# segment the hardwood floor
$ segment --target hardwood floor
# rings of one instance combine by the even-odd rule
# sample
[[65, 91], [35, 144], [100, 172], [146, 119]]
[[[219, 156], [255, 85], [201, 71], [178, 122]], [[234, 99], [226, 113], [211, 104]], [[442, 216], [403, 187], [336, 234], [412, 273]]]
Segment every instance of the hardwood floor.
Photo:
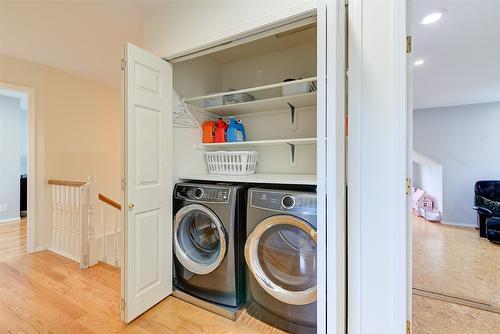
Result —
[[[244, 313], [234, 322], [172, 297], [166, 299], [127, 326], [123, 325], [119, 318], [120, 282], [119, 269], [103, 264], [99, 264], [86, 270], [80, 270], [75, 262], [48, 251], [31, 254], [26, 253], [26, 221], [19, 224], [0, 224], [0, 333], [138, 333], [142, 334], [155, 333], [215, 333], [239, 333], [250, 334], [263, 333], [280, 334], [284, 333]], [[461, 272], [471, 270], [467, 265], [477, 258], [466, 245], [479, 245], [475, 236], [459, 237], [461, 233], [470, 234], [468, 230], [458, 232], [447, 227], [429, 223], [419, 222], [427, 225], [414, 225], [415, 251], [415, 275], [438, 275], [434, 277], [415, 277], [415, 283], [427, 283], [443, 277], [447, 270], [450, 275], [462, 262], [463, 268]], [[430, 298], [413, 295], [413, 334], [498, 333], [500, 326], [500, 314], [481, 310]], [[476, 276], [470, 274], [457, 277], [481, 277], [482, 281], [491, 282], [498, 273], [495, 262]], [[470, 238], [469, 242], [461, 241], [465, 250], [457, 252], [457, 247], [449, 245], [463, 238]], [[474, 288], [481, 289], [487, 288], [491, 295], [499, 291], [492, 291], [488, 285], [482, 282]], [[431, 270], [426, 273], [425, 268], [442, 265], [444, 270]], [[481, 252], [492, 249], [490, 243], [479, 242], [484, 248]], [[455, 265], [445, 266], [442, 261], [454, 259]], [[447, 286], [455, 284], [449, 275], [445, 281]], [[441, 246], [432, 245], [435, 239]], [[457, 286], [465, 286], [460, 281]], [[497, 253], [499, 248], [493, 248]]]
[[[479, 236], [478, 231], [472, 228], [461, 228], [428, 222], [420, 218], [414, 217], [413, 226], [413, 285], [414, 289], [413, 300], [413, 334], [439, 334], [474, 333], [491, 334], [500, 332], [500, 314], [495, 312], [499, 310], [500, 296], [500, 247]], [[477, 304], [478, 308], [466, 306]], [[457, 302], [448, 302], [455, 298]]]
[[13, 256], [21, 254], [26, 253], [26, 234], [27, 222], [26, 218], [20, 219], [20, 221], [0, 224], [0, 260]]
[[[189, 333], [233, 333], [254, 334], [261, 333], [280, 334], [284, 333], [257, 320], [244, 313], [234, 322], [170, 296], [126, 327], [121, 322], [119, 314], [120, 286], [120, 270], [103, 263], [81, 271], [77, 263], [48, 251], [29, 254], [22, 247], [23, 241], [14, 242], [15, 237], [25, 239], [25, 224], [17, 225], [17, 231], [9, 225], [0, 225], [0, 243], [3, 253], [9, 255], [0, 257], [0, 333], [62, 333], [66, 334], [77, 333], [174, 333], [178, 334]], [[7, 242], [17, 251], [8, 251]]]

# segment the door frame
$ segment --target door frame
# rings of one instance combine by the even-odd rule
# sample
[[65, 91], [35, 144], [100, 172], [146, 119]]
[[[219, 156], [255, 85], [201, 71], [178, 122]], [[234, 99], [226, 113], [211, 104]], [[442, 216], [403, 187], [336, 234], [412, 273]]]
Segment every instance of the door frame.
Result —
[[[317, 174], [317, 183], [318, 203], [323, 202], [324, 206], [318, 206], [318, 283], [318, 316], [318, 333], [345, 333], [347, 328], [347, 293], [346, 289], [347, 271], [346, 225], [345, 214], [346, 201], [345, 186], [345, 169], [346, 163], [344, 135], [345, 113], [344, 86], [345, 52], [338, 50], [327, 54], [326, 43], [334, 43], [344, 41], [344, 1], [336, 0], [320, 0], [316, 2], [312, 1], [279, 12], [274, 15], [261, 18], [231, 30], [240, 32], [232, 36], [223, 36], [215, 34], [208, 38], [206, 43], [194, 48], [161, 57], [173, 63], [183, 58], [188, 59], [198, 52], [213, 48], [232, 40], [240, 40], [251, 41], [245, 37], [256, 36], [263, 37], [266, 31], [291, 23], [315, 13], [318, 21], [318, 54], [325, 55], [322, 61], [318, 61], [317, 67], [318, 75], [318, 97], [318, 110], [322, 109], [318, 122], [318, 146], [317, 156], [323, 155], [323, 158], [318, 158]], [[342, 136], [332, 145], [326, 145], [328, 127], [333, 134]], [[326, 74], [329, 70], [335, 78], [334, 82], [343, 84], [327, 87]], [[334, 228], [327, 229], [326, 221], [336, 221]], [[327, 118], [327, 114], [333, 114], [333, 109], [337, 112], [334, 117]], [[335, 291], [334, 296], [327, 296], [326, 291]], [[327, 272], [336, 273], [327, 279]], [[335, 11], [327, 11], [327, 7], [335, 8]], [[327, 183], [327, 179], [340, 181]], [[334, 209], [327, 211], [328, 205]], [[327, 253], [337, 255], [327, 257]], [[341, 100], [335, 98], [342, 95]], [[330, 322], [326, 319], [336, 319]], [[339, 16], [334, 18], [335, 12]], [[330, 194], [327, 199], [326, 192]], [[331, 72], [336, 68], [337, 72]]]
[[[414, 182], [413, 177], [413, 55], [412, 50], [407, 50], [406, 63], [406, 68], [400, 70], [405, 72], [406, 92], [406, 160], [407, 176], [410, 181], [411, 188]], [[412, 299], [413, 276], [412, 272], [413, 266], [412, 260], [413, 250], [412, 244], [413, 236], [413, 217], [411, 209], [412, 207], [412, 189], [410, 189], [410, 196], [408, 196], [405, 204], [406, 218], [406, 257], [407, 301], [407, 327], [413, 332], [412, 314], [413, 310]], [[410, 43], [413, 43], [413, 0], [405, 0], [406, 10], [405, 14], [406, 22], [406, 34], [411, 37]], [[409, 47], [413, 48], [413, 44]]]
[[410, 175], [407, 167], [408, 147], [408, 103], [406, 38], [407, 34], [407, 0], [378, 2], [362, 0], [349, 0], [348, 111], [349, 115], [348, 160], [348, 271], [349, 275], [348, 294], [348, 333], [358, 334], [369, 332], [396, 334], [406, 333], [411, 297], [408, 293], [409, 275], [411, 271], [409, 260], [409, 236], [407, 212], [406, 178]]
[[[28, 122], [28, 147], [27, 170], [28, 179], [27, 184], [27, 251], [30, 253], [46, 249], [46, 245], [42, 240], [38, 240], [36, 232], [37, 230], [38, 220], [43, 221], [44, 217], [44, 212], [43, 207], [45, 204], [45, 186], [43, 182], [43, 178], [37, 179], [37, 170], [42, 166], [40, 173], [42, 175], [44, 163], [43, 144], [38, 144], [38, 150], [37, 147], [37, 136], [44, 136], [42, 131], [38, 132], [36, 126], [36, 92], [35, 88], [4, 82], [0, 82], [0, 89], [25, 94], [28, 99], [28, 108], [27, 112]], [[43, 137], [38, 139], [38, 141], [43, 143]], [[40, 223], [40, 229], [45, 225]]]

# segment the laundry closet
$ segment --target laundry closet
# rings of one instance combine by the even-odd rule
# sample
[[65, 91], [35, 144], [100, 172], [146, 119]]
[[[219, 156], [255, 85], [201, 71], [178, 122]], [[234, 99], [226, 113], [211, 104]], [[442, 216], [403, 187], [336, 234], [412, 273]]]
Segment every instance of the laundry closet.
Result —
[[[266, 221], [265, 217], [284, 215], [289, 228], [281, 230], [274, 221], [267, 228], [246, 229], [245, 238], [260, 231], [259, 237], [252, 243], [253, 253], [248, 250], [249, 239], [244, 247], [248, 276], [254, 277], [268, 294], [277, 300], [268, 307], [281, 308], [285, 305], [293, 305], [283, 316], [309, 324], [311, 332], [316, 332], [316, 298], [324, 298], [324, 293], [317, 290], [317, 285], [325, 286], [324, 277], [316, 279], [318, 268], [325, 265], [324, 244], [320, 246], [321, 255], [316, 255], [316, 246], [327, 236], [319, 234], [325, 230], [325, 174], [326, 115], [325, 76], [318, 76], [319, 58], [325, 71], [325, 59], [318, 57], [318, 36], [317, 18], [315, 13], [226, 43], [164, 60], [154, 56], [130, 44], [125, 48], [125, 94], [124, 145], [125, 159], [124, 174], [125, 202], [127, 206], [125, 230], [125, 263], [122, 276], [123, 318], [127, 323], [173, 292], [172, 281], [179, 261], [195, 273], [201, 267], [184, 262], [182, 258], [189, 260], [190, 254], [208, 245], [203, 242], [188, 252], [176, 251], [180, 243], [191, 242], [210, 229], [220, 231], [217, 241], [229, 232], [228, 227], [209, 223], [191, 236], [180, 240], [178, 235], [182, 218], [177, 218], [179, 200], [200, 201], [208, 206], [207, 215], [217, 220], [219, 212], [210, 210], [210, 205], [228, 197], [230, 193], [229, 186], [239, 186], [248, 191], [248, 206], [244, 211]], [[255, 271], [249, 262], [265, 255], [266, 250], [257, 244], [259, 239], [269, 239], [267, 251], [273, 252], [273, 241], [265, 233], [274, 229], [283, 242], [297, 253], [297, 268], [280, 274], [278, 266], [259, 264]], [[244, 127], [236, 140], [218, 140], [209, 134], [226, 122]], [[287, 254], [279, 251], [272, 261], [288, 261]], [[244, 264], [243, 246], [234, 250]], [[282, 285], [273, 283], [272, 275], [288, 283]], [[190, 226], [181, 230], [190, 232], [197, 227]], [[246, 161], [245, 154], [249, 154], [256, 160]], [[233, 245], [233, 241], [225, 241], [224, 246]], [[320, 310], [318, 316], [324, 317], [324, 312]], [[318, 170], [321, 184], [318, 189]], [[199, 257], [201, 263], [208, 257]]]
[[[258, 40], [220, 51], [173, 64], [173, 89], [177, 99], [184, 99], [193, 115], [202, 123], [207, 120], [216, 120], [219, 116], [226, 120], [233, 116], [244, 124], [246, 132], [246, 141], [240, 142], [202, 144], [201, 126], [193, 130], [176, 127], [174, 122], [174, 176], [177, 180], [184, 179], [214, 181], [226, 181], [285, 184], [315, 184], [316, 164], [316, 60], [316, 24], [309, 24], [288, 31], [284, 31]], [[240, 151], [258, 151], [258, 161], [256, 174], [247, 176], [208, 175], [204, 152], [217, 150]], [[205, 107], [210, 92], [221, 93], [229, 90], [244, 91], [245, 95], [255, 99], [247, 102], [226, 104]], [[284, 95], [288, 88], [297, 88], [300, 92]], [[293, 81], [283, 82], [287, 79], [298, 79], [301, 83]]]

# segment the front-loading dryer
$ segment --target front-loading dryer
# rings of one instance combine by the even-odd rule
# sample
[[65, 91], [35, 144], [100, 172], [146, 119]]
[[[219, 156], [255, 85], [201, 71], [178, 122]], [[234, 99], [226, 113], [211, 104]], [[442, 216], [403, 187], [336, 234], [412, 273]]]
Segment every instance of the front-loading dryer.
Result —
[[243, 252], [245, 237], [245, 218], [246, 192], [243, 187], [223, 184], [208, 184], [180, 183], [175, 186], [174, 193], [174, 228], [173, 232], [174, 264], [174, 285], [176, 289], [202, 300], [230, 307], [238, 307], [245, 301], [245, 269]]
[[317, 266], [317, 232], [316, 228], [317, 218], [316, 196], [315, 192], [252, 188], [248, 192], [247, 219], [247, 240], [245, 246], [245, 257], [248, 270], [248, 312], [264, 321], [293, 333], [315, 333], [316, 328]]

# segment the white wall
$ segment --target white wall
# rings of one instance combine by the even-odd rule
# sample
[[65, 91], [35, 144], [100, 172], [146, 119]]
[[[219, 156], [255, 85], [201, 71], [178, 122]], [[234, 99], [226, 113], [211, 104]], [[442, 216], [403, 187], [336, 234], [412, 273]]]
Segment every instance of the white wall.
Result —
[[[224, 64], [222, 68], [222, 89], [226, 90], [230, 88], [239, 89], [277, 83], [289, 78], [304, 78], [316, 76], [316, 43], [310, 43], [255, 57], [248, 58]], [[252, 93], [260, 98], [276, 96], [276, 92], [270, 90]]]
[[0, 223], [19, 219], [20, 215], [20, 125], [21, 115], [20, 100], [17, 98], [0, 95], [0, 207], [5, 206], [6, 211], [0, 210]]
[[216, 1], [179, 1], [171, 2], [163, 7], [145, 15], [143, 22], [144, 26], [143, 47], [147, 50], [161, 57], [165, 57], [241, 33], [250, 29], [254, 28], [254, 23], [259, 21], [260, 25], [273, 22], [277, 18], [284, 18], [281, 14], [286, 10], [290, 9], [299, 13], [307, 6], [313, 8], [316, 1], [310, 0], [272, 0], [237, 1], [220, 0]]
[[[36, 233], [35, 242], [37, 249], [42, 249], [50, 244], [52, 212], [50, 189], [47, 179], [57, 179], [83, 181], [89, 176], [97, 176], [97, 191], [118, 201], [121, 197], [121, 151], [120, 147], [121, 127], [121, 89], [50, 67], [11, 57], [0, 55], [0, 81], [34, 88], [36, 92], [36, 172]], [[45, 160], [44, 165], [39, 162]], [[45, 198], [39, 195], [43, 193]]]
[[[28, 143], [28, 114], [27, 109], [21, 107], [20, 114], [20, 174], [28, 174], [27, 167]], [[22, 98], [27, 99], [26, 96]]]
[[481, 104], [414, 110], [414, 147], [416, 151], [425, 155], [443, 166], [443, 222], [453, 224], [475, 226], [476, 222], [476, 212], [472, 210], [474, 190], [474, 183], [479, 180], [493, 179], [500, 180], [500, 156], [499, 152], [500, 134], [500, 102], [495, 103]]

